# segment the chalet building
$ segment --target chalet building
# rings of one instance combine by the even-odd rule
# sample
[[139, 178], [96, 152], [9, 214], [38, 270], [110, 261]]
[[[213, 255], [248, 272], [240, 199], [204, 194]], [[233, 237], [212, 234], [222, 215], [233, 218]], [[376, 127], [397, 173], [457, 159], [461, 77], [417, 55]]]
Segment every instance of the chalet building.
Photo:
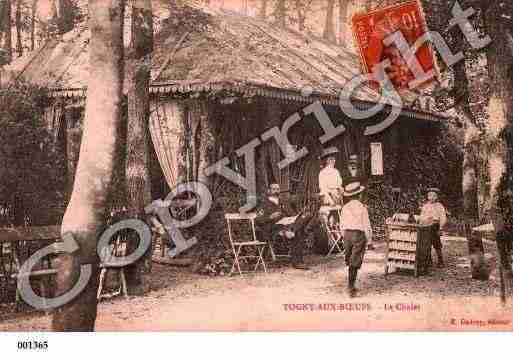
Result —
[[[152, 169], [152, 189], [154, 198], [165, 196], [170, 187], [185, 179], [201, 178], [201, 169], [228, 155], [233, 169], [240, 171], [244, 168], [243, 160], [235, 155], [235, 150], [296, 113], [303, 119], [290, 130], [289, 138], [296, 147], [308, 147], [309, 155], [281, 170], [277, 164], [283, 157], [275, 141], [266, 141], [257, 148], [257, 184], [261, 192], [271, 182], [278, 182], [305, 203], [316, 190], [320, 166], [318, 155], [324, 146], [336, 146], [339, 150], [337, 165], [342, 172], [350, 155], [357, 154], [360, 170], [368, 180], [368, 200], [374, 223], [379, 224], [399, 206], [411, 207], [402, 210], [414, 210], [423, 195], [423, 188], [436, 185], [449, 197], [456, 198], [454, 184], [459, 187], [461, 182], [447, 175], [460, 171], [451, 167], [441, 151], [435, 150], [444, 136], [446, 116], [429, 110], [429, 102], [404, 93], [401, 116], [383, 132], [370, 136], [363, 135], [365, 127], [383, 120], [391, 107], [367, 120], [352, 120], [339, 108], [339, 93], [346, 83], [360, 73], [359, 57], [343, 47], [253, 18], [220, 10], [197, 8], [192, 5], [181, 9], [182, 13], [163, 21], [160, 31], [155, 36], [155, 48], [152, 61], [150, 131], [155, 157]], [[11, 65], [8, 69], [10, 77], [21, 77], [52, 90], [52, 101], [46, 112], [46, 123], [54, 132], [56, 145], [67, 158], [67, 172], [71, 182], [78, 158], [88, 74], [90, 70], [88, 60], [89, 31], [85, 28], [78, 28], [57, 39], [51, 40], [38, 50]], [[209, 183], [217, 203], [231, 212], [240, 206], [245, 197], [244, 191], [220, 177], [212, 177]], [[316, 102], [320, 102], [334, 124], [344, 124], [346, 131], [326, 144], [320, 144], [321, 128], [313, 115], [302, 110]], [[362, 86], [353, 93], [352, 101], [357, 108], [368, 108], [380, 102], [380, 95], [373, 88]], [[394, 198], [394, 187], [409, 195], [409, 200], [402, 204]], [[233, 203], [226, 199], [235, 193], [241, 196]]]

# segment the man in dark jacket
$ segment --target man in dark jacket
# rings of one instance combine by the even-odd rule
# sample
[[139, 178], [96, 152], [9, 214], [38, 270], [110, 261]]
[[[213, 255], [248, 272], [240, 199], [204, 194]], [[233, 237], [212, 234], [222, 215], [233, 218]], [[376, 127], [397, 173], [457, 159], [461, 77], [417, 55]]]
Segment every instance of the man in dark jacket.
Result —
[[358, 156], [355, 154], [350, 154], [347, 165], [342, 171], [342, 178], [344, 183], [348, 183], [357, 182], [361, 183], [363, 186], [367, 186], [366, 180], [362, 174], [362, 172], [359, 168], [358, 161]]
[[303, 254], [305, 243], [305, 228], [308, 223], [306, 216], [299, 216], [293, 223], [287, 224], [283, 224], [277, 223], [285, 217], [292, 217], [293, 213], [288, 204], [281, 201], [280, 196], [280, 188], [279, 184], [274, 183], [270, 185], [268, 194], [264, 199], [259, 211], [259, 215], [256, 220], [256, 224], [263, 233], [267, 240], [273, 241], [278, 240], [288, 240], [291, 244], [291, 260], [294, 268], [301, 269], [310, 269], [304, 264]]

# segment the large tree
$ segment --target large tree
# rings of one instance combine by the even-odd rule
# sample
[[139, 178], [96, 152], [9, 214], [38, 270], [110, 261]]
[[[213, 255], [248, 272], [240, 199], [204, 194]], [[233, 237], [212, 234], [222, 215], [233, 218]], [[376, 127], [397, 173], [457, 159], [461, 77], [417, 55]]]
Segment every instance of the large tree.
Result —
[[488, 69], [490, 80], [490, 97], [487, 110], [490, 117], [486, 127], [486, 139], [488, 150], [488, 169], [490, 184], [490, 216], [495, 229], [494, 234], [503, 265], [507, 265], [504, 261], [511, 262], [511, 257], [507, 256], [503, 244], [513, 236], [511, 225], [512, 219], [505, 213], [511, 213], [512, 204], [511, 199], [507, 194], [513, 190], [511, 180], [513, 142], [512, 144], [513, 116], [513, 58], [513, 4], [509, 1], [495, 1], [490, 4], [486, 4], [483, 8], [486, 29], [492, 40], [487, 50]]
[[298, 30], [303, 33], [306, 29], [306, 24], [307, 16], [311, 10], [312, 6], [313, 0], [294, 0], [292, 3], [293, 7], [295, 11], [295, 15], [298, 26]]
[[12, 44], [11, 21], [11, 0], [0, 0], [0, 66], [10, 63], [12, 59]]
[[98, 265], [97, 246], [98, 239], [105, 228], [107, 200], [111, 187], [116, 154], [120, 146], [121, 109], [124, 62], [123, 49], [124, 0], [114, 0], [107, 2], [103, 0], [89, 0], [89, 26], [91, 33], [89, 48], [89, 59], [91, 71], [89, 75], [85, 113], [84, 132], [72, 195], [64, 216], [62, 227], [62, 237], [72, 237], [80, 248], [73, 253], [59, 256], [57, 282], [57, 294], [63, 294], [73, 287], [80, 273], [82, 264], [90, 264], [92, 268], [92, 277], [85, 288], [75, 299], [56, 310], [53, 317], [53, 329], [59, 331], [90, 331], [94, 329], [97, 312]]
[[37, 6], [38, 0], [32, 0], [31, 3], [30, 25], [30, 49], [32, 52], [35, 48], [35, 40], [36, 20]]
[[[464, 59], [456, 63], [450, 68], [444, 67], [443, 61], [438, 63], [442, 64], [441, 70], [445, 73], [452, 73], [454, 79], [452, 87], [448, 91], [440, 86], [434, 96], [445, 112], [450, 107], [456, 110], [459, 118], [458, 125], [463, 127], [464, 138], [463, 143], [462, 180], [461, 185], [463, 199], [462, 204], [463, 223], [468, 241], [469, 254], [471, 259], [472, 277], [476, 279], [488, 279], [488, 273], [484, 256], [484, 250], [481, 237], [473, 234], [471, 229], [479, 221], [478, 200], [478, 193], [480, 173], [480, 154], [482, 125], [484, 121], [483, 114], [476, 113], [474, 101], [480, 97], [479, 101], [484, 101], [481, 96], [476, 96], [482, 91], [478, 82], [469, 80], [477, 70], [483, 71], [479, 62], [479, 52], [470, 46], [458, 26], [449, 27], [449, 22], [452, 16], [451, 10], [456, 0], [423, 0], [422, 4], [425, 11], [429, 29], [440, 33], [451, 49], [453, 53], [463, 52]], [[477, 27], [478, 21], [474, 21], [473, 26]], [[462, 4], [465, 8], [468, 4]], [[389, 0], [389, 4], [394, 2]]]
[[287, 7], [286, 0], [276, 0], [275, 8], [274, 9], [274, 13], [273, 13], [275, 21], [279, 26], [284, 27], [286, 26], [287, 12]]
[[[131, 12], [131, 43], [127, 59], [128, 105], [127, 147], [126, 174], [128, 201], [128, 212], [131, 218], [139, 218], [144, 215], [144, 207], [151, 202], [151, 192], [149, 163], [150, 155], [148, 119], [149, 121], [149, 93], [151, 62], [151, 54], [153, 50], [153, 24], [151, 0], [133, 0]], [[127, 271], [127, 277], [129, 288], [132, 293], [144, 292], [147, 288], [147, 275], [151, 267], [151, 259], [146, 256]]]
[[327, 4], [326, 13], [325, 23], [323, 33], [323, 38], [328, 41], [333, 42], [337, 41], [336, 40], [336, 36], [335, 32], [333, 19], [334, 15], [334, 12], [335, 0], [327, 0]]
[[59, 33], [63, 34], [73, 29], [75, 20], [78, 14], [78, 8], [75, 3], [71, 0], [59, 0], [58, 5], [58, 17], [57, 21], [58, 29]]
[[16, 40], [16, 50], [18, 54], [18, 57], [21, 57], [23, 54], [22, 30], [23, 25], [22, 22], [22, 0], [18, 0], [16, 4], [15, 17]]
[[[464, 213], [467, 223], [467, 228], [478, 219], [489, 219], [494, 225], [499, 254], [507, 261], [500, 239], [508, 236], [508, 227], [504, 226], [503, 207], [505, 190], [511, 191], [511, 167], [508, 168], [508, 158], [511, 162], [511, 138], [507, 136], [511, 130], [512, 118], [511, 111], [513, 103], [513, 80], [512, 73], [513, 48], [512, 25], [513, 8], [511, 2], [501, 1], [463, 0], [458, 2], [464, 10], [472, 6], [477, 12], [473, 22], [474, 27], [479, 24], [479, 19], [484, 20], [486, 34], [493, 40], [486, 49], [487, 71], [484, 75], [490, 89], [488, 96], [482, 93], [484, 112], [483, 120], [478, 120], [470, 105], [473, 92], [483, 90], [473, 88], [469, 81], [471, 69], [472, 57], [476, 57], [475, 51], [463, 45], [464, 40], [460, 29], [447, 34], [452, 43], [454, 52], [464, 50], [466, 59], [453, 67], [455, 81], [452, 93], [457, 109], [464, 120], [465, 130], [465, 142], [463, 167], [464, 173], [463, 179]], [[439, 29], [435, 25], [435, 30], [445, 30], [455, 1], [432, 0], [423, 2], [430, 12], [439, 16], [429, 18], [439, 22]], [[467, 230], [472, 261], [472, 271], [475, 278], [485, 278], [487, 273], [484, 269], [483, 246], [479, 239]], [[478, 208], [478, 187], [485, 187], [487, 199], [484, 209]], [[483, 184], [478, 173], [487, 173], [488, 183]], [[487, 167], [483, 168], [484, 163]]]
[[347, 29], [350, 28], [350, 24], [348, 24], [349, 20], [349, 7], [350, 9], [351, 0], [338, 0], [339, 20], [340, 24], [339, 35], [338, 33], [339, 38], [339, 42], [343, 47], [346, 43], [346, 39]]
[[262, 19], [266, 19], [267, 15], [267, 12], [268, 0], [261, 0], [261, 3], [259, 9], [258, 16]]

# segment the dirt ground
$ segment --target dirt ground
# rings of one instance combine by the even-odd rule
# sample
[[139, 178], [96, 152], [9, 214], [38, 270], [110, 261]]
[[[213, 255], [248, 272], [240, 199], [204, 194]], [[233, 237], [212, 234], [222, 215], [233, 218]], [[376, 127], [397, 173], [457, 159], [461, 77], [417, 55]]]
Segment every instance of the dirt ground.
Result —
[[[435, 268], [430, 275], [416, 278], [410, 272], [396, 273], [384, 277], [384, 244], [378, 245], [375, 250], [368, 251], [357, 283], [360, 290], [357, 298], [349, 298], [346, 292], [347, 270], [341, 257], [327, 259], [316, 256], [307, 256], [307, 262], [313, 266], [309, 271], [295, 270], [285, 263], [270, 263], [268, 273], [247, 274], [243, 276], [221, 277], [209, 277], [193, 274], [187, 269], [156, 265], [152, 281], [152, 291], [145, 296], [126, 299], [120, 297], [102, 301], [99, 306], [96, 331], [233, 330], [237, 331], [260, 330], [485, 330], [513, 330], [513, 296], [504, 307], [500, 302], [495, 267], [495, 244], [485, 243], [486, 256], [493, 270], [490, 281], [484, 282], [471, 280], [466, 242], [455, 238], [444, 238], [444, 249], [448, 263], [444, 269]], [[0, 320], [0, 331], [50, 331], [50, 316], [32, 312], [21, 314], [4, 314]]]

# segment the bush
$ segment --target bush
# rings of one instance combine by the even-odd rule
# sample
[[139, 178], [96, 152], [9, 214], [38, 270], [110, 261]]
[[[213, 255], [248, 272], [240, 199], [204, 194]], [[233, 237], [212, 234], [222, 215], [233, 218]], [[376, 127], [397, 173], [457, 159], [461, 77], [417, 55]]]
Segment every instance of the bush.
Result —
[[49, 224], [56, 221], [55, 204], [62, 201], [63, 178], [59, 174], [62, 163], [62, 157], [53, 150], [53, 136], [45, 127], [43, 121], [43, 110], [49, 103], [49, 98], [46, 90], [21, 82], [0, 90], [0, 206], [1, 212], [0, 225], [10, 223], [21, 225], [27, 221], [32, 224]]

